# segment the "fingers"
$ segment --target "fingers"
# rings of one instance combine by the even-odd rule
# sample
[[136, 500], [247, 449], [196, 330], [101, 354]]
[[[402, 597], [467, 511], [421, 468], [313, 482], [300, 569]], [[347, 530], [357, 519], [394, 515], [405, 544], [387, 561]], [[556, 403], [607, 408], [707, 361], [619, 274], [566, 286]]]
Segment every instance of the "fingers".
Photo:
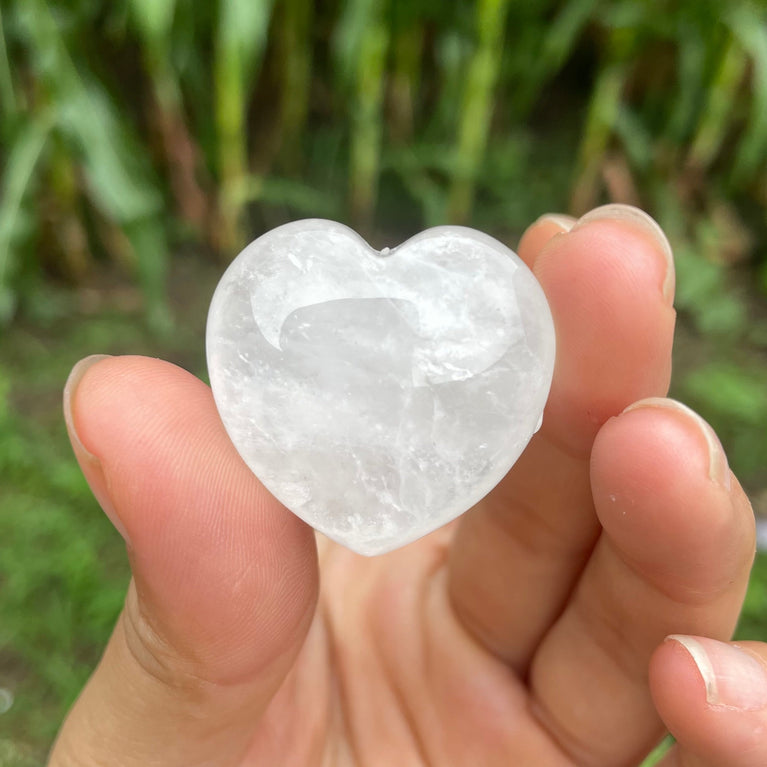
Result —
[[186, 372], [161, 361], [135, 357], [86, 360], [72, 371], [65, 395], [65, 409], [75, 453], [99, 502], [127, 540], [134, 578], [122, 614], [101, 663], [68, 718], [54, 750], [51, 765], [114, 763], [114, 753], [124, 754], [119, 764], [226, 765], [235, 763], [246, 748], [256, 720], [283, 679], [309, 627], [317, 590], [316, 554], [312, 532], [268, 495], [238, 456], [223, 429], [208, 387]]
[[639, 403], [604, 425], [593, 446], [591, 473], [595, 507], [604, 531], [564, 612], [541, 643], [530, 668], [530, 688], [541, 719], [579, 766], [638, 763], [663, 731], [647, 688], [647, 665], [654, 648], [670, 633], [692, 633], [727, 639], [735, 627], [754, 554], [754, 519], [745, 495], [731, 476], [719, 444], [709, 426], [691, 411], [668, 400], [651, 400]]
[[541, 429], [505, 480], [478, 506], [462, 518], [451, 551], [449, 567], [450, 597], [461, 620], [487, 646], [523, 674], [541, 637], [557, 617], [599, 534], [591, 497], [588, 458], [595, 435], [601, 424], [638, 398], [663, 395], [668, 386], [675, 314], [671, 306], [673, 275], [668, 244], [655, 223], [644, 214], [626, 206], [609, 206], [592, 212], [566, 232], [567, 220], [543, 218], [524, 235], [519, 250], [532, 266], [547, 295], [556, 326], [558, 350], [554, 378]]
[[534, 268], [535, 261], [546, 244], [556, 235], [565, 233], [571, 230], [577, 221], [574, 217], [560, 214], [547, 214], [542, 216], [525, 231], [518, 246], [518, 254], [530, 269]]
[[671, 636], [654, 653], [650, 666], [650, 683], [655, 703], [663, 720], [677, 740], [677, 744], [658, 767], [761, 767], [767, 763], [767, 645], [755, 642], [725, 643], [708, 638], [689, 636]]

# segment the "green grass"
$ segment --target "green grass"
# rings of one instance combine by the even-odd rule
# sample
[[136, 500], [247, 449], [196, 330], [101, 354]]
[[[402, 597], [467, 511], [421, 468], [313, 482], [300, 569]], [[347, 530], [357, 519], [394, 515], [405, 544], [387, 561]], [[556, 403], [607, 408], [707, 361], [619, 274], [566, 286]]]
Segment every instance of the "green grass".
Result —
[[117, 312], [108, 306], [138, 303], [124, 284], [102, 289], [101, 304], [94, 312], [87, 297], [73, 306], [71, 294], [52, 291], [48, 303], [50, 314], [16, 327], [4, 335], [0, 380], [0, 557], [0, 687], [13, 693], [13, 706], [0, 716], [0, 767], [24, 763], [24, 753], [38, 765], [64, 715], [96, 663], [123, 601], [129, 573], [123, 543], [94, 501], [71, 452], [61, 413], [61, 391], [70, 369], [76, 360], [93, 352], [159, 354], [203, 375], [202, 323], [212, 287], [211, 272], [198, 266], [192, 275], [188, 264], [174, 271], [180, 326], [171, 345], [161, 342], [137, 310]]

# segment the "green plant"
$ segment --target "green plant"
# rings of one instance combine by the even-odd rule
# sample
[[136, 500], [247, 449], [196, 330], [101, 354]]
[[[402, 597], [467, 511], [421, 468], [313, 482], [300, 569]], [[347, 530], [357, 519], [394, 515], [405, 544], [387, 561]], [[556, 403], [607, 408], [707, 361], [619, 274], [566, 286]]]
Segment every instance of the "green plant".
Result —
[[308, 0], [225, 1], [205, 7], [187, 0], [57, 3], [48, 0], [8, 0], [0, 17], [0, 133], [5, 141], [0, 218], [0, 311], [8, 322], [20, 297], [31, 295], [41, 267], [80, 281], [105, 258], [135, 271], [154, 319], [162, 321], [169, 243], [191, 240], [227, 257], [242, 245], [253, 222], [313, 213], [313, 201], [329, 200], [329, 208], [365, 227], [397, 228], [397, 218], [417, 223], [503, 219], [501, 195], [529, 194], [538, 177], [556, 178], [557, 187], [541, 185], [530, 205], [540, 212], [570, 188], [571, 209], [578, 212], [604, 199], [630, 200], [662, 213], [671, 188], [686, 220], [706, 219], [726, 199], [757, 237], [763, 235], [767, 162], [767, 7], [751, 0], [733, 0], [724, 12], [716, 1], [551, 0], [534, 4], [484, 0], [472, 8], [427, 0], [349, 1], [317, 7]]
[[247, 112], [251, 93], [266, 47], [268, 30], [272, 12], [272, 0], [222, 0], [218, 5], [218, 16], [214, 44], [213, 76], [215, 95], [216, 150], [219, 189], [217, 230], [215, 240], [226, 255], [233, 255], [245, 242], [242, 219], [246, 197], [245, 189], [249, 175]]

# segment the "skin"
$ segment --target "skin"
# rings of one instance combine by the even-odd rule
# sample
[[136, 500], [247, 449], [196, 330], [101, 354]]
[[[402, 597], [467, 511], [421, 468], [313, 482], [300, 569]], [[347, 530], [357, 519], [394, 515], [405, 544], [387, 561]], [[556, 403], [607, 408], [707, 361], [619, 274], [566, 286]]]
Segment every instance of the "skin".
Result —
[[[732, 636], [754, 556], [754, 515], [712, 431], [695, 414], [667, 399], [674, 322], [673, 269], [667, 242], [654, 222], [626, 206], [608, 206], [578, 220], [545, 216], [527, 230], [518, 248], [547, 293], [557, 328], [559, 358], [542, 428], [504, 481], [480, 504], [443, 529], [392, 554], [365, 559], [321, 538], [274, 500], [244, 465], [224, 432], [207, 385], [166, 362], [138, 357], [90, 358], [75, 367], [65, 390], [65, 414], [76, 455], [97, 499], [126, 540], [133, 576], [123, 611], [100, 664], [64, 723], [49, 761], [55, 767], [101, 765], [345, 767], [511, 765], [547, 767], [637, 766], [669, 728], [679, 742], [663, 760], [664, 767], [750, 767], [767, 763], [767, 647], [756, 642], [726, 658], [717, 649]], [[706, 685], [688, 648], [667, 634], [709, 637], [722, 685]], [[734, 684], [741, 667], [750, 683]]]

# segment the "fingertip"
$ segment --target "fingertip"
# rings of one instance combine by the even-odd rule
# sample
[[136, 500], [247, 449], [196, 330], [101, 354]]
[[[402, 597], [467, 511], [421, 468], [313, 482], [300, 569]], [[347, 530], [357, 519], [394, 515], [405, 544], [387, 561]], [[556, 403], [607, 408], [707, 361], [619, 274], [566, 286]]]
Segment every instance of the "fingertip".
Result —
[[636, 401], [623, 410], [622, 415], [643, 408], [656, 408], [665, 409], [676, 414], [679, 419], [687, 423], [689, 431], [695, 431], [704, 444], [708, 458], [708, 474], [711, 481], [718, 484], [728, 491], [732, 488], [731, 474], [726, 456], [722, 445], [717, 435], [713, 429], [700, 415], [684, 404], [671, 398], [654, 397]]
[[535, 258], [534, 271], [547, 297], [555, 324], [558, 343], [556, 365], [544, 425], [556, 422], [560, 433], [553, 438], [573, 453], [585, 453], [590, 447], [597, 431], [607, 419], [619, 413], [632, 402], [645, 397], [662, 396], [667, 392], [671, 375], [671, 357], [675, 312], [663, 293], [667, 270], [666, 257], [645, 230], [627, 220], [597, 219], [576, 224], [568, 233], [551, 238]]
[[753, 767], [767, 763], [767, 743], [763, 736], [767, 722], [767, 648], [761, 643], [734, 644], [698, 636], [670, 635], [655, 651], [650, 661], [649, 672], [650, 689], [657, 711], [683, 751], [705, 757], [705, 764]]
[[687, 408], [671, 400], [652, 400], [637, 403], [606, 423], [596, 437], [591, 455], [591, 479], [596, 511], [606, 534], [620, 553], [640, 573], [675, 598], [703, 603], [726, 592], [745, 588], [754, 552], [754, 531], [753, 516], [747, 503], [741, 503], [741, 492], [737, 483], [730, 487], [730, 476], [717, 461], [726, 461], [723, 456], [712, 459], [711, 452], [721, 450], [709, 426]]
[[664, 298], [670, 305], [673, 301], [675, 288], [675, 266], [671, 245], [665, 233], [658, 223], [646, 211], [631, 205], [616, 203], [611, 203], [596, 208], [588, 212], [579, 219], [572, 228], [573, 230], [582, 228], [587, 225], [595, 223], [623, 226], [625, 231], [631, 231], [635, 234], [640, 233], [645, 237], [656, 253], [660, 254], [663, 259], [658, 261], [662, 266], [661, 292]]
[[553, 238], [570, 230], [577, 220], [573, 217], [568, 215], [553, 213], [547, 213], [540, 217], [526, 229], [521, 238], [518, 247], [518, 254], [531, 270], [538, 255], [545, 245]]

